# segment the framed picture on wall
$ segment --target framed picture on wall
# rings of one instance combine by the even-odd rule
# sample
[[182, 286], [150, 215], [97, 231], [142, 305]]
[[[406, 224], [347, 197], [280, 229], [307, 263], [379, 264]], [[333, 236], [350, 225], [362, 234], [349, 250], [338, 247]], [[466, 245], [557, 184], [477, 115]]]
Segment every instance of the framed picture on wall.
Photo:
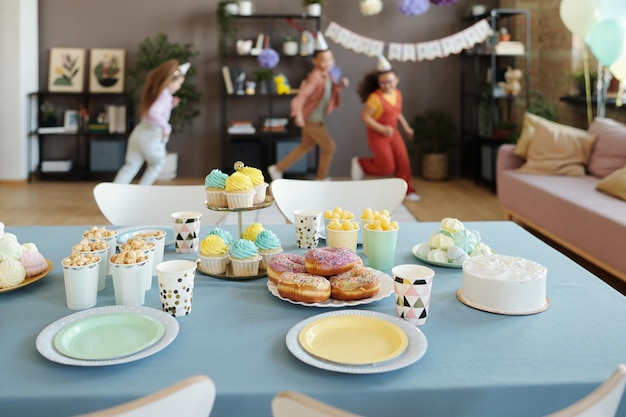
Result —
[[91, 49], [90, 54], [89, 91], [93, 93], [120, 93], [124, 92], [125, 75], [125, 49]]
[[84, 84], [85, 53], [85, 49], [79, 48], [51, 48], [50, 52], [49, 67], [49, 75], [48, 90], [51, 92], [82, 92]]

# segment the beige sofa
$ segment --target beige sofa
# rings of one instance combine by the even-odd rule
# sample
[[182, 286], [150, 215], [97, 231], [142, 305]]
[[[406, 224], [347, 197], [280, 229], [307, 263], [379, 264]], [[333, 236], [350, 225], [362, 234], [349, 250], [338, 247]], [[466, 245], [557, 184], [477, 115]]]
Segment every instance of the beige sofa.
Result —
[[[626, 204], [624, 193], [626, 189], [626, 127], [613, 121], [597, 119], [587, 132], [592, 138], [592, 144], [586, 157], [582, 151], [583, 175], [557, 175], [542, 171], [541, 164], [547, 161], [541, 159], [533, 161], [533, 142], [523, 151], [523, 145], [504, 144], [499, 149], [497, 163], [497, 196], [507, 218], [529, 227], [626, 282]], [[533, 141], [538, 135], [547, 134], [542, 126], [534, 126], [535, 130], [528, 128], [526, 117], [521, 139], [530, 134]], [[608, 182], [613, 182], [613, 189], [602, 192], [597, 187], [602, 188]], [[547, 170], [563, 168], [563, 164], [549, 161], [553, 166]], [[607, 125], [612, 132], [611, 140], [606, 140], [606, 129]], [[542, 153], [534, 151], [534, 158]], [[602, 160], [606, 155], [610, 159]], [[616, 184], [618, 192], [614, 191]], [[552, 154], [557, 153], [553, 148]]]

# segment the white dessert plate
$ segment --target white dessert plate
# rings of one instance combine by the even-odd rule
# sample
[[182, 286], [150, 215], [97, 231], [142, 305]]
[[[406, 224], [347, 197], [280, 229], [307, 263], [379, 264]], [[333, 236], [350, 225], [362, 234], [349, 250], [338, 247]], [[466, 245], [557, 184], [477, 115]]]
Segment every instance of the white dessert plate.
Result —
[[266, 277], [267, 275], [266, 270], [259, 269], [258, 274], [249, 276], [238, 276], [234, 275], [231, 263], [228, 264], [226, 270], [223, 274], [212, 274], [207, 271], [203, 270], [199, 258], [196, 262], [197, 266], [197, 269], [201, 274], [220, 279], [237, 281], [250, 280]]
[[122, 313], [112, 313], [87, 317], [76, 321], [64, 327], [54, 338], [54, 346], [61, 354], [78, 359], [93, 360], [102, 360], [120, 358], [140, 351], [156, 343], [165, 334], [165, 326], [161, 321], [146, 315]]
[[164, 246], [169, 246], [174, 244], [174, 237], [173, 228], [160, 225], [145, 225], [143, 226], [136, 226], [128, 227], [117, 229], [118, 234], [116, 243], [119, 246], [125, 243], [129, 239], [131, 238], [133, 233], [137, 231], [144, 230], [162, 230], [166, 231]]
[[535, 310], [522, 312], [516, 311], [508, 311], [502, 310], [492, 309], [474, 304], [465, 297], [461, 287], [456, 294], [458, 299], [464, 304], [472, 308], [483, 311], [496, 314], [507, 315], [531, 315], [540, 313], [544, 311], [549, 308], [550, 304], [550, 300], [546, 296], [546, 303], [540, 308]]
[[[169, 314], [156, 309], [140, 306], [133, 306], [115, 305], [113, 306], [98, 307], [81, 311], [71, 314], [52, 323], [42, 330], [36, 340], [36, 347], [40, 354], [51, 361], [67, 365], [92, 367], [116, 365], [135, 361], [155, 354], [171, 344], [178, 334], [179, 326], [175, 318]], [[164, 328], [164, 333], [156, 342], [134, 353], [125, 356], [110, 359], [92, 360], [81, 359], [67, 356], [55, 348], [55, 338], [62, 330], [76, 322], [89, 317], [106, 316], [119, 313], [140, 315], [149, 317], [161, 322]]]
[[[289, 330], [286, 337], [286, 344], [289, 350], [296, 358], [309, 365], [322, 369], [335, 372], [353, 374], [370, 374], [388, 372], [406, 367], [416, 362], [426, 353], [428, 344], [427, 339], [420, 329], [406, 321], [390, 315], [368, 310], [338, 310], [313, 316], [298, 323]], [[337, 363], [322, 359], [306, 351], [299, 342], [299, 336], [304, 328], [310, 324], [327, 318], [344, 316], [376, 318], [390, 323], [400, 328], [407, 338], [407, 346], [400, 354], [383, 362], [360, 365], [350, 365]]]
[[43, 278], [52, 270], [53, 266], [52, 262], [50, 260], [46, 259], [47, 264], [47, 268], [41, 273], [31, 277], [27, 278], [19, 284], [15, 286], [6, 288], [0, 288], [0, 293], [3, 293], [12, 291], [32, 284], [38, 281]]
[[357, 315], [345, 315], [341, 316], [333, 316], [319, 319], [307, 325], [300, 331], [298, 340], [305, 351], [312, 355], [324, 360], [347, 365], [370, 365], [387, 361], [400, 355], [406, 348], [408, 344], [408, 339], [405, 333], [395, 324], [379, 318]]
[[413, 245], [412, 251], [413, 255], [423, 262], [433, 265], [438, 266], [452, 268], [462, 268], [462, 263], [455, 263], [449, 262], [447, 263], [435, 261], [430, 260], [418, 254], [417, 251], [418, 247], [422, 244], [418, 244], [414, 246]]
[[323, 302], [309, 303], [291, 300], [280, 296], [276, 284], [268, 279], [267, 285], [270, 292], [279, 299], [295, 304], [316, 307], [347, 307], [372, 303], [373, 302], [378, 301], [392, 294], [393, 292], [393, 279], [388, 275], [380, 271], [371, 269], [373, 270], [379, 278], [380, 284], [380, 288], [378, 293], [371, 297], [359, 300], [340, 300], [331, 298]]

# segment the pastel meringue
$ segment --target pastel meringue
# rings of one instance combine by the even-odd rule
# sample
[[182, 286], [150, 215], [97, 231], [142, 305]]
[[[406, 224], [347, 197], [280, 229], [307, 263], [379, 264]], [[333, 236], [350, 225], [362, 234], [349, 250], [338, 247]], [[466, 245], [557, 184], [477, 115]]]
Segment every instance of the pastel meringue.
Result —
[[416, 249], [416, 254], [421, 257], [426, 259], [430, 250], [428, 243], [422, 243], [418, 245]]
[[9, 259], [0, 261], [0, 288], [9, 288], [14, 287], [18, 285], [23, 282], [26, 277], [26, 273], [24, 268], [21, 263], [17, 260], [13, 259]]
[[448, 248], [447, 253], [450, 262], [454, 263], [461, 264], [466, 260], [470, 257], [469, 256], [467, 252], [461, 248], [455, 245], [453, 245]]
[[479, 232], [466, 229], [455, 231], [453, 238], [455, 245], [459, 247], [467, 253], [472, 252], [474, 248], [480, 241], [480, 236]]
[[449, 236], [443, 233], [437, 233], [432, 235], [428, 242], [431, 249], [440, 249], [447, 250], [450, 246], [454, 244], [453, 239]]
[[0, 261], [9, 260], [19, 260], [24, 250], [23, 246], [18, 242], [17, 238], [14, 234], [10, 233], [5, 233], [0, 240]]
[[443, 249], [433, 249], [428, 253], [427, 260], [442, 263], [448, 263], [449, 261], [448, 254], [447, 256], [447, 251]]
[[25, 250], [20, 258], [20, 262], [24, 268], [27, 277], [31, 277], [39, 274], [43, 272], [47, 269], [48, 265], [46, 260], [43, 255], [36, 250], [28, 249]]
[[441, 227], [446, 231], [452, 234], [454, 234], [456, 231], [463, 230], [465, 227], [461, 221], [455, 218], [446, 217], [448, 218], [443, 218], [441, 221]]
[[479, 243], [474, 247], [473, 251], [469, 254], [471, 257], [487, 255], [493, 255], [494, 253], [492, 249], [490, 247], [483, 243]]

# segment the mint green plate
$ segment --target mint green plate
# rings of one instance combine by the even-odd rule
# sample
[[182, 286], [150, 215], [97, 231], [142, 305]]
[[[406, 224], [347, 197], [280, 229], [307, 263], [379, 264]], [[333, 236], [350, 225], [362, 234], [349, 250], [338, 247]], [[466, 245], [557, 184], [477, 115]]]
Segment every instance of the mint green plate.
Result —
[[161, 321], [147, 315], [123, 313], [112, 313], [87, 317], [76, 321], [63, 328], [54, 338], [54, 346], [62, 354], [68, 357], [86, 360], [102, 360], [119, 358], [131, 355], [149, 347], [159, 341], [165, 332], [165, 326]]

